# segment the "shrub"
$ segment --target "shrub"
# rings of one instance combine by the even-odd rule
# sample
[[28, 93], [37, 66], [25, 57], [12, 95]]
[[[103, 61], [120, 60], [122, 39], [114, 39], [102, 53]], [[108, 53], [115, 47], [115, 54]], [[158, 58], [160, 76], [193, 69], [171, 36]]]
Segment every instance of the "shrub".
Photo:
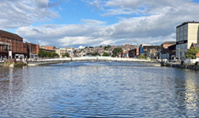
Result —
[[141, 55], [137, 58], [141, 59], [145, 59], [145, 55]]
[[112, 51], [113, 55], [113, 57], [115, 57], [119, 54], [117, 53], [123, 52], [122, 48], [120, 47], [121, 48], [116, 48]]
[[106, 52], [104, 52], [102, 56], [111, 56]]
[[196, 54], [199, 52], [197, 48], [196, 47], [192, 47], [189, 49], [188, 50], [186, 53], [186, 58], [191, 59], [196, 59]]

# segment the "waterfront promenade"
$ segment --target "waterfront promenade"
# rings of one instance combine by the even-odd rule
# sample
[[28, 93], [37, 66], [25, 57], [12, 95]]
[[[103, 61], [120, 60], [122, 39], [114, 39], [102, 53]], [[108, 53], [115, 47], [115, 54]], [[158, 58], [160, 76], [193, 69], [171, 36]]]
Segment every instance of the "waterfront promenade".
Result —
[[151, 61], [145, 59], [129, 58], [121, 58], [105, 57], [76, 57], [72, 58], [61, 58], [45, 59], [40, 59], [33, 61], [29, 61], [28, 66], [35, 66], [48, 64], [61, 63], [73, 61], [108, 61], [112, 62], [110, 61], [125, 62], [135, 62], [150, 63], [155, 63], [159, 65], [160, 65], [159, 63]]

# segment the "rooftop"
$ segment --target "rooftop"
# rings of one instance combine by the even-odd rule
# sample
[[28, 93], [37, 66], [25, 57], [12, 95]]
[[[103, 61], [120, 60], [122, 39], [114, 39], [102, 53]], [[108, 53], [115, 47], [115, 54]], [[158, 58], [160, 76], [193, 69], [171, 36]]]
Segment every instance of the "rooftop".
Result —
[[195, 46], [198, 50], [199, 48], [199, 44], [192, 44], [194, 48]]
[[177, 26], [176, 28], [177, 28], [189, 23], [199, 23], [198, 21], [186, 21], [188, 22], [183, 22], [182, 24]]
[[5, 36], [6, 37], [13, 38], [21, 40], [23, 38], [18, 35], [13, 33], [11, 33], [6, 31], [0, 30], [0, 36]]
[[172, 44], [176, 43], [176, 41], [166, 41], [162, 44]]

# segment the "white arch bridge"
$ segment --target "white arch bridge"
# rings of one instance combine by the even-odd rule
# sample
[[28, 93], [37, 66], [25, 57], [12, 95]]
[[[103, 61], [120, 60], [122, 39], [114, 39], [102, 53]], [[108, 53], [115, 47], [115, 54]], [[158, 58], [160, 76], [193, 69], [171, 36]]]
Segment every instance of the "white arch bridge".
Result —
[[126, 62], [136, 62], [151, 63], [157, 64], [161, 65], [160, 64], [159, 62], [156, 62], [144, 59], [130, 58], [118, 58], [108, 57], [99, 56], [95, 57], [81, 57], [65, 58], [61, 58], [45, 59], [40, 59], [32, 61], [30, 61], [28, 62], [28, 66], [34, 66], [41, 65], [50, 64], [61, 63], [73, 61], [108, 61], [112, 62], [110, 61]]

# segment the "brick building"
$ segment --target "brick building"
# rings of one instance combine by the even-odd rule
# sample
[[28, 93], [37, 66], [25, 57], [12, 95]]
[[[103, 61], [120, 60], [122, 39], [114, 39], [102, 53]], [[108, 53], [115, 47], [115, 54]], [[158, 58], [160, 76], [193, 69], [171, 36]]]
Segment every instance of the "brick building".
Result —
[[26, 45], [23, 44], [23, 38], [16, 34], [8, 32], [1, 30], [0, 31], [0, 58], [6, 57], [7, 58], [8, 58], [9, 52], [9, 51], [13, 53], [9, 53], [13, 55], [12, 56], [13, 58], [15, 54], [22, 54], [27, 55], [27, 49]]
[[39, 50], [39, 45], [38, 44], [28, 43], [30, 42], [25, 42], [24, 44], [27, 48], [26, 47], [28, 58], [30, 57], [34, 57], [32, 56], [30, 55], [38, 55], [40, 48]]
[[144, 55], [146, 57], [153, 59], [158, 59], [159, 58], [159, 54], [161, 50], [161, 46], [157, 45], [149, 45], [143, 44], [139, 46], [139, 52], [140, 54], [138, 55]]
[[131, 58], [135, 58], [139, 56], [139, 48], [134, 48], [136, 49], [129, 50], [129, 57]]
[[55, 46], [40, 46], [40, 49], [53, 50], [57, 49], [56, 48]]
[[[161, 44], [161, 48], [160, 59], [165, 59], [170, 60], [171, 58], [171, 56], [175, 56], [175, 54], [170, 52], [176, 51], [175, 50], [173, 46], [177, 46], [175, 44], [177, 43], [174, 41], [167, 41]], [[173, 47], [170, 47], [171, 46]]]

